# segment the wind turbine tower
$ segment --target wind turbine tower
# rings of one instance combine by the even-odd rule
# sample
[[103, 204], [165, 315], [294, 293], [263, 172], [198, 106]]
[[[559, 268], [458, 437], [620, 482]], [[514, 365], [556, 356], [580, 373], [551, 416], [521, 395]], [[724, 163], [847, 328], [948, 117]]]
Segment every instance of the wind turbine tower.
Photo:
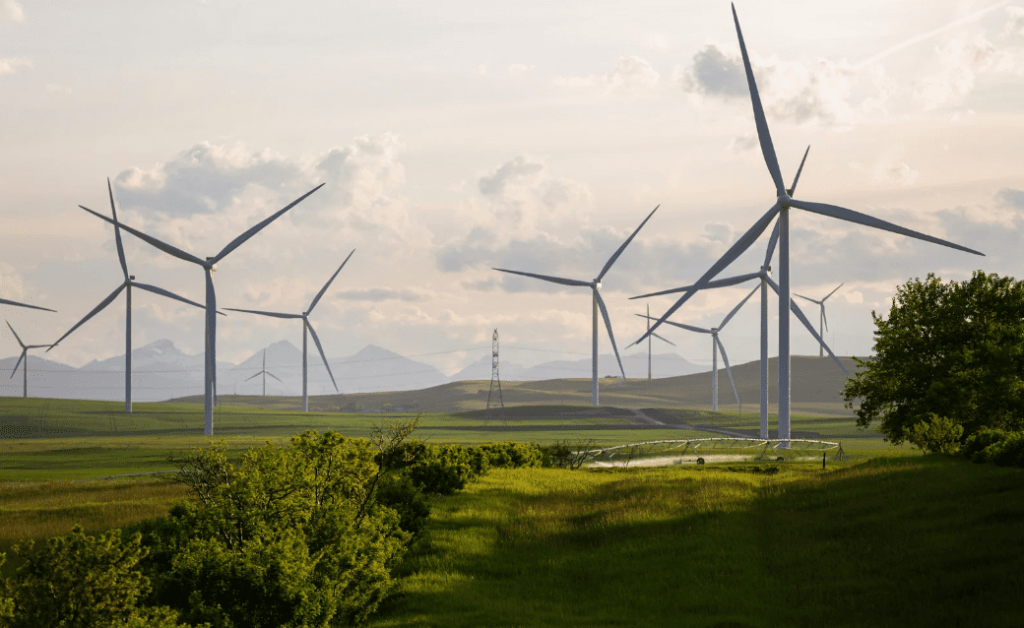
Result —
[[264, 348], [263, 356], [262, 370], [243, 381], [248, 381], [263, 374], [262, 383], [262, 396], [266, 397], [266, 376], [268, 375], [280, 382], [283, 383], [279, 378], [266, 370], [266, 351]]
[[158, 287], [135, 281], [135, 275], [129, 275], [120, 234], [120, 227], [116, 214], [116, 210], [111, 183], [108, 177], [108, 191], [113, 219], [115, 239], [119, 261], [124, 275], [124, 282], [118, 287], [112, 293], [47, 349], [47, 353], [56, 347], [66, 338], [78, 328], [109, 305], [124, 290], [126, 297], [126, 322], [125, 387], [125, 413], [132, 413], [132, 318], [131, 314], [132, 298], [131, 290], [134, 287], [186, 303], [201, 309], [202, 305]]
[[[819, 301], [802, 295], [796, 294], [794, 296], [810, 301], [818, 305], [820, 310], [819, 329], [819, 335], [824, 336], [824, 331], [828, 329], [824, 302], [843, 286], [845, 282], [844, 282]], [[823, 357], [823, 347], [819, 347], [819, 357]]]
[[606, 306], [599, 292], [602, 286], [602, 279], [614, 263], [637, 234], [658, 209], [657, 205], [640, 225], [612, 255], [594, 281], [587, 281], [563, 278], [498, 268], [493, 269], [502, 272], [520, 275], [568, 286], [589, 287], [592, 291], [592, 405], [596, 407], [599, 403], [598, 364], [598, 309], [600, 309], [624, 381], [626, 376], [619, 356]]
[[[216, 370], [216, 297], [213, 280], [213, 274], [217, 263], [265, 227], [326, 184], [320, 184], [294, 201], [234, 239], [215, 256], [202, 259], [126, 225], [120, 223], [120, 228], [125, 230], [160, 250], [176, 258], [193, 263], [203, 268], [205, 277], [206, 300], [204, 399], [204, 435], [213, 436], [213, 410], [215, 402]], [[80, 205], [82, 209], [114, 225], [114, 221], [90, 209]]]
[[954, 243], [908, 229], [862, 213], [830, 204], [794, 199], [784, 185], [778, 161], [761, 102], [734, 5], [732, 11], [752, 104], [759, 144], [777, 194], [775, 204], [723, 255], [652, 327], [652, 332], [698, 290], [705, 288], [714, 277], [743, 253], [764, 231], [775, 216], [779, 217], [779, 348], [779, 397], [778, 406], [780, 447], [789, 448], [791, 408], [790, 313], [792, 306], [792, 293], [790, 283], [790, 210], [797, 209], [904, 235], [978, 255], [982, 253]]
[[308, 318], [319, 301], [333, 281], [354, 253], [354, 248], [315, 297], [307, 310], [300, 314], [270, 312], [231, 308], [224, 308], [230, 311], [235, 311], [277, 318], [290, 319], [301, 319], [303, 324], [302, 412], [308, 412], [308, 371], [307, 330], [312, 336], [336, 391], [338, 390], [320, 341]]
[[[24, 359], [23, 378], [23, 397], [27, 398], [28, 353], [30, 349], [44, 348], [52, 345], [25, 345], [15, 331], [9, 322], [5, 321], [8, 325], [22, 349], [19, 359], [12, 370], [11, 380], [19, 366]], [[46, 309], [44, 308], [34, 308], [37, 309]]]

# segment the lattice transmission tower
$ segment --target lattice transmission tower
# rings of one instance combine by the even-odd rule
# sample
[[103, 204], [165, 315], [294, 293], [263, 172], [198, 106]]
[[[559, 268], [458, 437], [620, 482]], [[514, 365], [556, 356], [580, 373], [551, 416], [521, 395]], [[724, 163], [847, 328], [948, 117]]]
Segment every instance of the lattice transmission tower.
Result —
[[[496, 401], [494, 410], [498, 412], [504, 425], [506, 423], [499, 370], [499, 341], [498, 330], [495, 328], [492, 339], [492, 375], [485, 416], [485, 420], [489, 420], [493, 418], [492, 403]], [[497, 388], [497, 393], [495, 396], [495, 388]]]

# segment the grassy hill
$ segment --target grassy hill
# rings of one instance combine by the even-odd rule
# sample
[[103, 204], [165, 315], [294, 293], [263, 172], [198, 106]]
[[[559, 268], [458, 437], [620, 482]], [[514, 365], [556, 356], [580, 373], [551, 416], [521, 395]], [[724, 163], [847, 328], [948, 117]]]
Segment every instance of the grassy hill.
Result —
[[[422, 390], [314, 396], [309, 398], [310, 409], [319, 412], [454, 412], [487, 408], [490, 380], [469, 380], [450, 383]], [[711, 372], [651, 380], [639, 379], [601, 378], [600, 383], [600, 405], [622, 408], [687, 408], [708, 411], [711, 407]], [[794, 412], [802, 414], [852, 416], [839, 395], [847, 378], [829, 357], [792, 356], [792, 398]], [[591, 379], [555, 379], [551, 380], [500, 383], [505, 407], [545, 405], [589, 405], [591, 400]], [[735, 366], [732, 370], [744, 412], [756, 412], [759, 401], [759, 361]], [[260, 407], [279, 410], [298, 410], [301, 406], [301, 397], [267, 397], [222, 396], [222, 407]], [[722, 368], [719, 372], [719, 410], [738, 411], [726, 371]], [[777, 358], [769, 361], [769, 401], [773, 413], [777, 406]], [[841, 357], [841, 361], [851, 374], [856, 372], [856, 366], [851, 357]], [[179, 403], [200, 404], [203, 399], [197, 396], [174, 400]]]

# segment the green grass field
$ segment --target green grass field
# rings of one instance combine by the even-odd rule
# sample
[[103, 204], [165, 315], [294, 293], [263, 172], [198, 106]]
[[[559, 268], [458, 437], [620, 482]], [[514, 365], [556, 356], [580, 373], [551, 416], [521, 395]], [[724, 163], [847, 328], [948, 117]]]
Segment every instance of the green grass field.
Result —
[[[1024, 554], [1024, 473], [891, 447], [875, 433], [858, 430], [850, 417], [797, 416], [793, 422], [793, 437], [842, 441], [848, 459], [836, 462], [829, 451], [824, 471], [819, 451], [801, 457], [787, 451], [784, 463], [741, 460], [692, 464], [565, 471], [550, 469], [495, 470], [459, 494], [436, 500], [427, 535], [402, 566], [398, 589], [373, 620], [371, 626], [804, 626], [1017, 625], [1016, 599], [1024, 582], [1018, 557]], [[19, 541], [67, 533], [76, 522], [92, 533], [165, 514], [186, 492], [163, 475], [110, 477], [175, 469], [168, 456], [206, 445], [200, 407], [187, 404], [139, 404], [130, 418], [118, 403], [4, 399], [0, 404], [0, 553]], [[758, 429], [757, 414], [647, 408], [642, 414], [669, 427], [651, 426], [630, 410], [551, 404], [510, 408], [504, 419], [487, 419], [481, 410], [422, 415], [418, 437], [440, 442], [591, 440], [599, 446], [665, 439], [720, 437], [719, 429], [742, 433]], [[268, 440], [281, 441], [308, 428], [362, 437], [383, 420], [412, 419], [412, 414], [318, 413], [222, 406], [217, 410], [215, 428], [236, 455]], [[20, 563], [15, 557], [1, 574], [9, 577]]]

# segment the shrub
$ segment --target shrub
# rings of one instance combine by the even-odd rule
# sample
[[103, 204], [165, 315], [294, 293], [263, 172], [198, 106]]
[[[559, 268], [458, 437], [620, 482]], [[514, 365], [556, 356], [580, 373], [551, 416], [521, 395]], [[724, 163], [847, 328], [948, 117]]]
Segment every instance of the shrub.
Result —
[[978, 463], [987, 462], [1002, 466], [1011, 466], [1024, 467], [1024, 431], [1011, 431], [995, 429], [983, 429], [966, 440], [963, 449], [964, 455]]
[[928, 453], [954, 454], [959, 450], [961, 438], [964, 430], [963, 426], [949, 418], [939, 416], [933, 413], [927, 420], [920, 421], [912, 426], [908, 431], [907, 438], [914, 445]]
[[410, 480], [426, 494], [448, 495], [464, 488], [470, 479], [476, 476], [470, 455], [466, 448], [460, 445], [424, 445], [421, 455], [407, 468]]
[[578, 439], [575, 443], [568, 440], [558, 440], [544, 449], [545, 459], [545, 466], [575, 470], [581, 467], [590, 455], [590, 450], [594, 449], [594, 441], [590, 439]]
[[1000, 444], [1007, 437], [1008, 431], [995, 428], [983, 428], [966, 439], [961, 449], [961, 453], [966, 457], [977, 463], [990, 462], [989, 453], [986, 452], [990, 446]]
[[508, 441], [500, 443], [491, 443], [478, 446], [474, 448], [487, 458], [490, 468], [510, 468], [539, 467], [543, 465], [544, 453], [539, 445], [532, 443], [520, 443]]

